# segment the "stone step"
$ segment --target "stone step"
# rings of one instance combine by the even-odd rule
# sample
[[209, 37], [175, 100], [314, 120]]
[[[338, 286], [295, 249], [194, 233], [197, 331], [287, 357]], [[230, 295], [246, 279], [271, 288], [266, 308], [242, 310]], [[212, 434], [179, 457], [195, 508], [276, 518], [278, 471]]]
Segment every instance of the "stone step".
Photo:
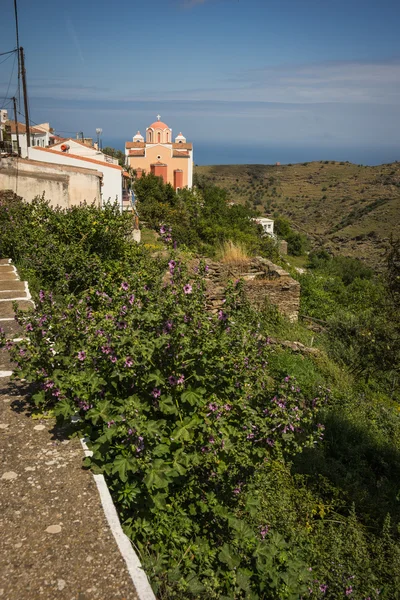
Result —
[[1, 259], [0, 260], [0, 266], [6, 265], [9, 264], [9, 260], [11, 259], [5, 258]]
[[7, 338], [11, 339], [17, 337], [23, 337], [24, 331], [22, 327], [12, 318], [9, 320], [0, 320], [0, 326], [4, 331]]
[[3, 297], [1, 294], [11, 291], [25, 292], [26, 288], [25, 286], [25, 282], [18, 280], [8, 280], [10, 281], [5, 281], [0, 283], [0, 298]]
[[[7, 271], [9, 270], [3, 271], [2, 267], [1, 269], [0, 267], [0, 284], [1, 282], [14, 281], [20, 281], [19, 278], [14, 271]], [[4, 285], [0, 286], [4, 288]]]
[[26, 295], [26, 293], [24, 289], [20, 290], [18, 290], [4, 291], [0, 290], [0, 302], [7, 300], [28, 299]]
[[[8, 300], [0, 303], [0, 319], [14, 317], [13, 302], [14, 301]], [[33, 301], [29, 300], [23, 300], [17, 302], [19, 309], [23, 310], [30, 309], [34, 307]]]
[[10, 360], [9, 351], [4, 348], [0, 350], [0, 371], [10, 371], [14, 370], [15, 366], [15, 364]]

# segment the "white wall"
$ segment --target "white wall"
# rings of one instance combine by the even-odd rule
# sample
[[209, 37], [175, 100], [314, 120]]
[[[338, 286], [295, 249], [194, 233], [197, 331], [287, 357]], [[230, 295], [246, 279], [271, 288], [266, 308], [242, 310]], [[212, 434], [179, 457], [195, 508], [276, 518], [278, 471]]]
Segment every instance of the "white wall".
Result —
[[[47, 132], [43, 132], [43, 134], [31, 134], [31, 147], [37, 147], [37, 141], [39, 141], [39, 147], [46, 147], [49, 143], [49, 135]], [[27, 137], [25, 133], [18, 133], [19, 143], [21, 150], [21, 158], [27, 158], [28, 156], [27, 141]], [[13, 143], [13, 148], [16, 141], [17, 141], [17, 137], [16, 133], [11, 133], [11, 139]]]
[[8, 158], [0, 160], [0, 189], [10, 189], [29, 202], [44, 193], [46, 198], [52, 206], [58, 206], [65, 208], [79, 204], [85, 201], [89, 203], [95, 202], [100, 207], [100, 181], [101, 175], [97, 170], [82, 169], [34, 161], [26, 159]]
[[51, 150], [42, 150], [38, 148], [31, 147], [29, 150], [29, 159], [56, 164], [60, 164], [89, 169], [95, 169], [99, 171], [103, 174], [103, 184], [101, 189], [102, 193], [102, 203], [109, 201], [113, 202], [117, 201], [122, 208], [122, 169], [117, 166], [113, 166], [106, 163], [93, 163], [82, 158], [75, 158], [67, 154]]

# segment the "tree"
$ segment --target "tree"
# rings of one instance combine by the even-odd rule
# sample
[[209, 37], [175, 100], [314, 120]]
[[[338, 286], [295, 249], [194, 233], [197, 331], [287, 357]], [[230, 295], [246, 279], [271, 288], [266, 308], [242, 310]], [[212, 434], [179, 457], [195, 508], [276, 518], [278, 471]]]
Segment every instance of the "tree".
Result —
[[114, 149], [116, 148], [106, 146], [106, 147], [102, 149], [102, 152], [107, 155], [118, 159], [118, 163], [121, 167], [125, 168], [126, 166], [126, 158], [124, 153], [120, 150]]

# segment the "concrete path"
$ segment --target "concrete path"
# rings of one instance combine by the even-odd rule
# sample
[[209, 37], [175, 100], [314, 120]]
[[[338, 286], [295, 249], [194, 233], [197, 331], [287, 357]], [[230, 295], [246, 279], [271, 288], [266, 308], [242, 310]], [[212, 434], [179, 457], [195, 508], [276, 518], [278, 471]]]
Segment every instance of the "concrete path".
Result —
[[[79, 440], [69, 440], [63, 431], [57, 429], [53, 420], [33, 419], [30, 413], [29, 390], [23, 383], [10, 382], [12, 366], [5, 350], [0, 353], [0, 600], [139, 600], [126, 566], [104, 515], [99, 495], [92, 474], [81, 468], [83, 453]], [[18, 298], [21, 308], [32, 307], [27, 286], [19, 280], [16, 270], [3, 259], [0, 263], [0, 325], [11, 339], [22, 337], [23, 333], [13, 319], [12, 298]]]

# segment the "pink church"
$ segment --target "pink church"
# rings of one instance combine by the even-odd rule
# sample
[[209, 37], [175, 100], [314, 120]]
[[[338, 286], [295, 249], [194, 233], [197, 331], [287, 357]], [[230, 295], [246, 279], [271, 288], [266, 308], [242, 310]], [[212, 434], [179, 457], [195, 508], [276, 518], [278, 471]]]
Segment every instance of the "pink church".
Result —
[[125, 144], [126, 165], [136, 170], [137, 177], [141, 177], [144, 172], [149, 173], [162, 177], [165, 183], [170, 183], [176, 190], [185, 187], [192, 188], [193, 182], [193, 145], [187, 142], [181, 132], [173, 141], [171, 128], [160, 120], [159, 114], [157, 120], [146, 129], [146, 142], [139, 132], [133, 137], [133, 141]]

